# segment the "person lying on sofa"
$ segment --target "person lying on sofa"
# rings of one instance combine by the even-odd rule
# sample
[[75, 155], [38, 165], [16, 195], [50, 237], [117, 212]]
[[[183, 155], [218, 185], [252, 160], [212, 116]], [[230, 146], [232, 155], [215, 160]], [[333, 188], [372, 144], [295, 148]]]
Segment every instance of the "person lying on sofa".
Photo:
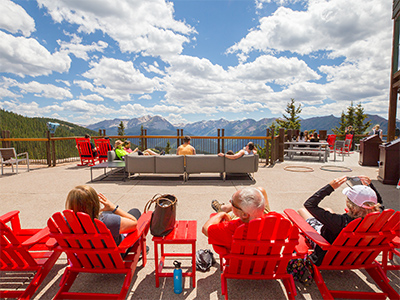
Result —
[[256, 150], [253, 142], [249, 142], [244, 149], [240, 150], [240, 151], [233, 155], [226, 155], [223, 153], [218, 153], [218, 156], [224, 156], [230, 159], [237, 159], [245, 155], [253, 155], [257, 154], [257, 150]]

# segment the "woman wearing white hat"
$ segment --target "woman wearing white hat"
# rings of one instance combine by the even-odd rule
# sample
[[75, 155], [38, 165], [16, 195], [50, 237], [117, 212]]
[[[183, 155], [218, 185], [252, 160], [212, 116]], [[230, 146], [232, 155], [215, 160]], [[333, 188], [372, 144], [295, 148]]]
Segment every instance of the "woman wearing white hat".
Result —
[[[330, 243], [333, 243], [336, 238], [340, 233], [343, 228], [347, 226], [350, 222], [359, 217], [363, 218], [369, 213], [379, 210], [382, 201], [380, 195], [373, 186], [370, 179], [366, 176], [351, 177], [352, 180], [360, 181], [358, 185], [350, 185], [343, 190], [343, 194], [346, 195], [346, 213], [342, 214], [336, 214], [330, 209], [325, 209], [318, 206], [321, 201], [349, 179], [347, 175], [333, 180], [330, 183], [319, 190], [304, 203], [304, 208], [300, 209], [298, 212], [316, 231]], [[310, 258], [316, 265], [320, 265], [326, 252], [316, 244], [312, 243], [315, 249]]]

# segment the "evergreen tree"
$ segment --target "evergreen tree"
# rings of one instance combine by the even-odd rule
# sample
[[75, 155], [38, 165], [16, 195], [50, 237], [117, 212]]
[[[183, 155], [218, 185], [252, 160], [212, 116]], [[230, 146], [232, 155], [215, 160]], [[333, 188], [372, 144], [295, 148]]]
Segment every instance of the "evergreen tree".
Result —
[[283, 120], [281, 119], [277, 119], [276, 121], [279, 126], [286, 129], [300, 129], [301, 126], [299, 118], [299, 114], [300, 114], [302, 110], [301, 107], [301, 103], [296, 109], [295, 100], [291, 97], [291, 102], [287, 104], [287, 106], [285, 110], [288, 115], [283, 114]]
[[355, 121], [354, 126], [355, 134], [365, 134], [366, 130], [370, 127], [371, 123], [371, 121], [364, 123], [367, 116], [364, 112], [364, 108], [361, 105], [361, 103], [357, 105], [355, 109]]
[[335, 126], [334, 130], [333, 128], [332, 130], [335, 135], [343, 135], [345, 134], [345, 130], [347, 126], [346, 120], [346, 116], [344, 112], [343, 110], [340, 118], [339, 127]]
[[169, 153], [171, 149], [169, 140], [168, 140], [164, 151], [165, 151], [166, 154], [170, 154]]
[[[125, 134], [125, 126], [122, 120], [118, 126], [118, 135], [120, 136], [124, 136]], [[125, 139], [121, 138], [122, 141], [125, 141], [123, 140]]]
[[354, 128], [355, 126], [355, 107], [353, 106], [353, 102], [351, 102], [351, 105], [347, 107], [346, 122], [346, 127], [351, 126]]

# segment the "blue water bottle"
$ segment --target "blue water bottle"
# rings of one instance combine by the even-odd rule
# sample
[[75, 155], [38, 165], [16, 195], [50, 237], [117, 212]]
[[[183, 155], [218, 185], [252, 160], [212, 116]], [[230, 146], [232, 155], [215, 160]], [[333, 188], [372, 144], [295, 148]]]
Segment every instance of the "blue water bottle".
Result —
[[181, 263], [177, 261], [174, 261], [174, 264], [175, 268], [173, 272], [174, 291], [174, 293], [179, 294], [183, 291], [183, 285], [182, 276]]

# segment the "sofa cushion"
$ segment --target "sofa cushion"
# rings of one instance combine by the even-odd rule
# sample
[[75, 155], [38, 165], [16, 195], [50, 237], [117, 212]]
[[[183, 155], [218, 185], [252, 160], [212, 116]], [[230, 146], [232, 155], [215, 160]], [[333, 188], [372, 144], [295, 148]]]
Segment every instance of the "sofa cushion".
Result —
[[119, 160], [116, 155], [115, 151], [113, 150], [111, 150], [107, 152], [107, 160], [110, 162], [115, 160]]
[[258, 169], [258, 165], [259, 159], [258, 155], [246, 155], [234, 160], [225, 157], [225, 172], [228, 173], [253, 173], [257, 171]]
[[156, 169], [155, 168], [155, 156], [150, 156], [129, 154], [129, 155], [125, 156], [126, 170], [126, 172], [131, 173], [155, 173]]
[[162, 156], [154, 156], [155, 158], [155, 173], [161, 174], [164, 173], [182, 174], [185, 172], [184, 165], [184, 156], [182, 155], [164, 155]]
[[199, 173], [223, 173], [225, 169], [224, 158], [217, 155], [187, 155], [186, 158], [186, 171], [188, 174]]

